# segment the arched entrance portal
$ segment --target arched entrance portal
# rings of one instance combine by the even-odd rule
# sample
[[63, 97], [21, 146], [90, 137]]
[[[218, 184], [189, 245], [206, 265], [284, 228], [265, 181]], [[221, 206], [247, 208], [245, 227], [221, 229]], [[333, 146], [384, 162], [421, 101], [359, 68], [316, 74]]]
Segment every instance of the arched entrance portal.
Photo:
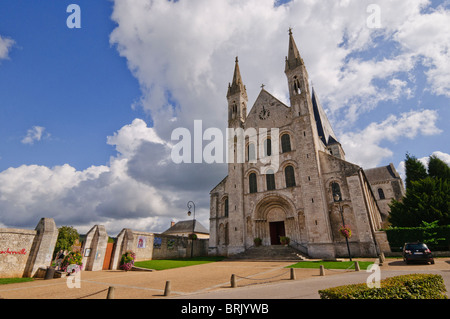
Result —
[[270, 196], [265, 198], [256, 205], [253, 215], [254, 223], [254, 234], [262, 240], [263, 245], [280, 245], [280, 236], [288, 236], [294, 239], [297, 237], [297, 227], [295, 227], [295, 219], [293, 213], [293, 205], [286, 198], [279, 196]]

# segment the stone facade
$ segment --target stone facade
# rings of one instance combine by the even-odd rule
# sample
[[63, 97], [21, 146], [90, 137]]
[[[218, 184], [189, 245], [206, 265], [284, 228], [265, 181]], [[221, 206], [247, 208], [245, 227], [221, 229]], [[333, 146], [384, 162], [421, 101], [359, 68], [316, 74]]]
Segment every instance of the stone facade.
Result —
[[83, 269], [89, 271], [97, 271], [102, 270], [108, 241], [108, 236], [105, 227], [102, 225], [96, 225], [90, 229], [86, 236], [82, 249], [83, 257], [82, 256]]
[[314, 90], [310, 91], [307, 70], [290, 31], [289, 40], [289, 50], [285, 70], [288, 82], [290, 98], [290, 107], [285, 105], [263, 88], [247, 115], [247, 96], [236, 58], [233, 80], [228, 87], [228, 127], [232, 134], [228, 134], [228, 175], [210, 192], [210, 255], [232, 255], [242, 252], [254, 245], [254, 238], [262, 238], [262, 245], [277, 245], [281, 236], [289, 236], [293, 247], [314, 258], [333, 258], [347, 255], [346, 239], [340, 234], [342, 219], [352, 228], [352, 236], [349, 240], [352, 256], [378, 256], [388, 246], [376, 240], [384, 237], [375, 233], [380, 229], [382, 220], [377, 199], [362, 168], [345, 160], [345, 152], [336, 137]]
[[382, 216], [383, 224], [387, 226], [387, 220], [390, 210], [389, 205], [392, 199], [401, 200], [405, 195], [405, 190], [403, 182], [392, 163], [387, 166], [379, 167], [365, 170], [365, 173], [370, 183], [373, 192], [378, 204]]

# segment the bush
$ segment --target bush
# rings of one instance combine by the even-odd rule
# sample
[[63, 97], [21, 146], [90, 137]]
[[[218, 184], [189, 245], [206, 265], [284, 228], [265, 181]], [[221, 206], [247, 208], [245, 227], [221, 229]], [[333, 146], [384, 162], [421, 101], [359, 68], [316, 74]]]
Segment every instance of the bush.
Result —
[[188, 239], [193, 240], [197, 240], [198, 238], [199, 237], [195, 234], [189, 234], [188, 237]]
[[135, 253], [131, 251], [127, 251], [126, 253], [122, 255], [120, 263], [120, 268], [126, 271], [131, 270], [134, 265], [134, 260], [135, 262], [136, 257]]
[[83, 265], [82, 264], [82, 257], [80, 252], [69, 252], [65, 257], [61, 264], [61, 269], [62, 271], [66, 271], [69, 266], [73, 264], [79, 265], [81, 270]]
[[[392, 251], [401, 251], [400, 247], [402, 247], [407, 242], [416, 242], [414, 241], [426, 242], [428, 238], [426, 238], [427, 233], [430, 229], [423, 227], [392, 227], [394, 228], [385, 229], [390, 246]], [[439, 226], [431, 230], [436, 233], [435, 238], [446, 238], [446, 241], [440, 241], [438, 245], [427, 243], [427, 245], [432, 251], [445, 250], [449, 250], [450, 240], [450, 225], [446, 226]]]
[[290, 238], [286, 236], [280, 236], [280, 243], [284, 245], [288, 245], [290, 242]]
[[448, 299], [445, 294], [446, 290], [443, 279], [441, 275], [425, 274], [411, 274], [388, 278], [380, 281], [381, 288], [370, 288], [365, 284], [355, 284], [336, 287], [318, 291], [321, 299]]

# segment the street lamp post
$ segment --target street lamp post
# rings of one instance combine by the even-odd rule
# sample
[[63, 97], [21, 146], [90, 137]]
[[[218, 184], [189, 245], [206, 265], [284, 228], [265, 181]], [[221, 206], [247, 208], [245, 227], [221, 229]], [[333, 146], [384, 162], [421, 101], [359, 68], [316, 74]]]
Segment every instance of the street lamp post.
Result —
[[193, 206], [193, 226], [192, 230], [191, 247], [191, 259], [193, 256], [194, 244], [195, 226], [195, 221], [196, 223], [195, 216], [195, 203], [192, 201], [190, 201], [187, 203], [188, 211], [187, 215], [190, 216], [191, 216], [191, 209]]
[[[341, 205], [342, 199], [340, 195], [340, 194], [337, 193], [333, 195], [334, 202], [337, 203], [338, 203], [339, 211], [341, 216], [343, 227], [345, 227], [345, 223], [343, 213], [342, 207]], [[348, 254], [350, 261], [352, 261], [349, 244], [347, 235], [345, 236], [348, 253]]]

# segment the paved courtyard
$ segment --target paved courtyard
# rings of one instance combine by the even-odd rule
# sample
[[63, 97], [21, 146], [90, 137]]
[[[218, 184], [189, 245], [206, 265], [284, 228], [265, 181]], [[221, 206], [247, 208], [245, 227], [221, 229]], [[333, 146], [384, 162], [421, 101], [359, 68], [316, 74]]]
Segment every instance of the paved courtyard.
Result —
[[[295, 280], [290, 280], [290, 269], [283, 268], [293, 263], [291, 262], [265, 261], [226, 261], [161, 271], [131, 271], [127, 272], [110, 270], [93, 272], [81, 272], [80, 288], [69, 288], [66, 278], [46, 280], [39, 279], [32, 282], [4, 285], [0, 285], [0, 297], [7, 299], [106, 299], [108, 287], [115, 286], [114, 297], [118, 299], [152, 299], [159, 298], [170, 299], [174, 298], [189, 299], [263, 299], [274, 298], [315, 299], [319, 297], [317, 293], [318, 289], [356, 282], [365, 282], [370, 273], [363, 270], [356, 272], [352, 270], [326, 270], [325, 276], [319, 276], [319, 269], [295, 269]], [[381, 268], [382, 278], [400, 274], [413, 273], [437, 273], [443, 275], [448, 291], [450, 291], [450, 258], [437, 258], [435, 265], [407, 265], [400, 259], [387, 259], [385, 264]], [[171, 288], [171, 294], [167, 297], [163, 296], [166, 282], [170, 280]], [[232, 274], [236, 275], [238, 288], [231, 288], [230, 279]], [[358, 259], [368, 261], [374, 261], [369, 259]]]

